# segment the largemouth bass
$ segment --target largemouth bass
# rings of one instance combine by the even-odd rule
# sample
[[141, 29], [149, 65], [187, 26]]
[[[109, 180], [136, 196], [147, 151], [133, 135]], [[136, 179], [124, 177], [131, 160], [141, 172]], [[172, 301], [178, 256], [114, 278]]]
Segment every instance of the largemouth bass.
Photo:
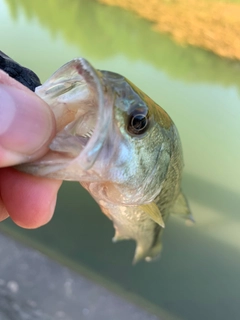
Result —
[[133, 239], [137, 242], [133, 263], [143, 259], [149, 261], [158, 256], [161, 250], [161, 235], [166, 221], [170, 213], [177, 213], [187, 219], [192, 219], [188, 205], [180, 187], [183, 164], [181, 143], [176, 127], [170, 117], [164, 110], [133, 84], [123, 76], [112, 72], [96, 70], [84, 59], [77, 58], [67, 63], [58, 70], [42, 85], [35, 89], [36, 94], [48, 103], [55, 116], [57, 125], [57, 133], [49, 147], [49, 152], [43, 157], [37, 161], [19, 166], [19, 169], [34, 175], [58, 179], [79, 181], [98, 203], [102, 211], [113, 223], [115, 230], [114, 242], [125, 239]]

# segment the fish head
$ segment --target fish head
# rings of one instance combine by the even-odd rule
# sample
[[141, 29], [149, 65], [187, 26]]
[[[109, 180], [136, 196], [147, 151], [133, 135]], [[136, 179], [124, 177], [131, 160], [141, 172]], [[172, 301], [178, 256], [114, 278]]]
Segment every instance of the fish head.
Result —
[[112, 121], [103, 147], [95, 166], [100, 165], [100, 169], [105, 192], [101, 194], [102, 198], [121, 204], [132, 205], [148, 203], [153, 201], [160, 192], [168, 170], [173, 146], [175, 133], [175, 127], [171, 119], [166, 112], [145, 94], [126, 78], [118, 74], [101, 70], [102, 77], [104, 82], [104, 92], [111, 96], [112, 110]]
[[49, 152], [39, 160], [21, 166], [22, 170], [37, 175], [66, 180], [76, 180], [82, 182], [90, 182], [102, 187], [101, 190], [108, 190], [102, 195], [103, 199], [124, 204], [140, 204], [152, 201], [160, 191], [169, 166], [174, 130], [174, 124], [166, 112], [126, 78], [118, 74], [106, 71], [95, 70], [85, 59], [79, 58], [71, 61], [59, 69], [41, 86], [36, 88], [36, 94], [42, 98], [51, 107], [56, 119], [57, 133], [49, 147]]

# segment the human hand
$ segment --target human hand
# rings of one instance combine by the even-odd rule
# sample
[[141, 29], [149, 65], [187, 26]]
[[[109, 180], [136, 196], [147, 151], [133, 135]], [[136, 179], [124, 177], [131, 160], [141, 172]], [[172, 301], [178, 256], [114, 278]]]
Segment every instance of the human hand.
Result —
[[20, 172], [9, 166], [31, 161], [41, 157], [47, 152], [49, 143], [55, 134], [55, 121], [52, 113], [47, 104], [28, 89], [0, 70], [0, 222], [10, 216], [13, 221], [21, 227], [30, 228], [35, 228], [47, 223], [51, 218], [55, 208], [57, 193], [62, 181], [40, 178]]

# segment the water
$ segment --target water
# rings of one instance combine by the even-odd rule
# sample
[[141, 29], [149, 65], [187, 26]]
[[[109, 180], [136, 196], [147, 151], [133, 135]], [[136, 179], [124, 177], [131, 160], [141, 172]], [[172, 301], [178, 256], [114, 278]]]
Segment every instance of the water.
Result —
[[55, 216], [48, 225], [37, 230], [22, 230], [9, 221], [2, 223], [1, 227], [35, 247], [80, 270], [90, 270], [104, 280], [104, 285], [113, 287], [128, 298], [143, 303], [167, 320], [172, 319], [200, 320], [204, 319], [233, 320], [240, 318], [239, 298], [240, 294], [240, 199], [240, 181], [239, 177], [240, 149], [240, 122], [240, 64], [223, 60], [212, 54], [196, 48], [178, 46], [166, 36], [158, 34], [151, 30], [151, 25], [132, 14], [119, 9], [99, 5], [93, 1], [81, 0], [54, 0], [42, 3], [29, 0], [0, 0], [0, 28], [1, 49], [20, 63], [34, 70], [44, 82], [54, 71], [66, 62], [77, 56], [85, 56], [96, 68], [114, 71], [123, 74], [150, 96], [168, 112], [178, 127], [183, 145], [185, 160], [183, 187], [188, 198], [197, 223], [193, 228], [186, 227], [183, 222], [175, 217], [171, 217], [164, 233], [162, 259], [152, 264], [140, 263], [134, 267], [130, 266], [134, 250], [134, 242], [110, 243], [114, 232], [110, 221], [100, 213], [99, 208], [87, 193], [76, 183], [65, 183], [60, 191]]

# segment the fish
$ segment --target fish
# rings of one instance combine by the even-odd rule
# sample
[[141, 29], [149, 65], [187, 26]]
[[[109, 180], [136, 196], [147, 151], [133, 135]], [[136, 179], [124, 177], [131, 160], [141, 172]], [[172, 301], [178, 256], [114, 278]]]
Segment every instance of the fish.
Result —
[[18, 166], [19, 170], [38, 176], [64, 180], [77, 181], [88, 191], [98, 204], [103, 213], [112, 221], [115, 231], [113, 242], [130, 239], [136, 240], [136, 247], [133, 262], [134, 264], [143, 259], [147, 261], [155, 260], [160, 255], [162, 247], [162, 236], [163, 230], [170, 214], [176, 214], [183, 217], [187, 221], [194, 221], [188, 203], [181, 189], [181, 182], [183, 166], [183, 155], [181, 143], [177, 128], [167, 112], [125, 77], [117, 73], [95, 69], [85, 58], [75, 58], [64, 65], [59, 69], [45, 82], [35, 89], [35, 93], [49, 105], [56, 119], [57, 131], [56, 135], [49, 145], [49, 151], [41, 158], [32, 162]]

